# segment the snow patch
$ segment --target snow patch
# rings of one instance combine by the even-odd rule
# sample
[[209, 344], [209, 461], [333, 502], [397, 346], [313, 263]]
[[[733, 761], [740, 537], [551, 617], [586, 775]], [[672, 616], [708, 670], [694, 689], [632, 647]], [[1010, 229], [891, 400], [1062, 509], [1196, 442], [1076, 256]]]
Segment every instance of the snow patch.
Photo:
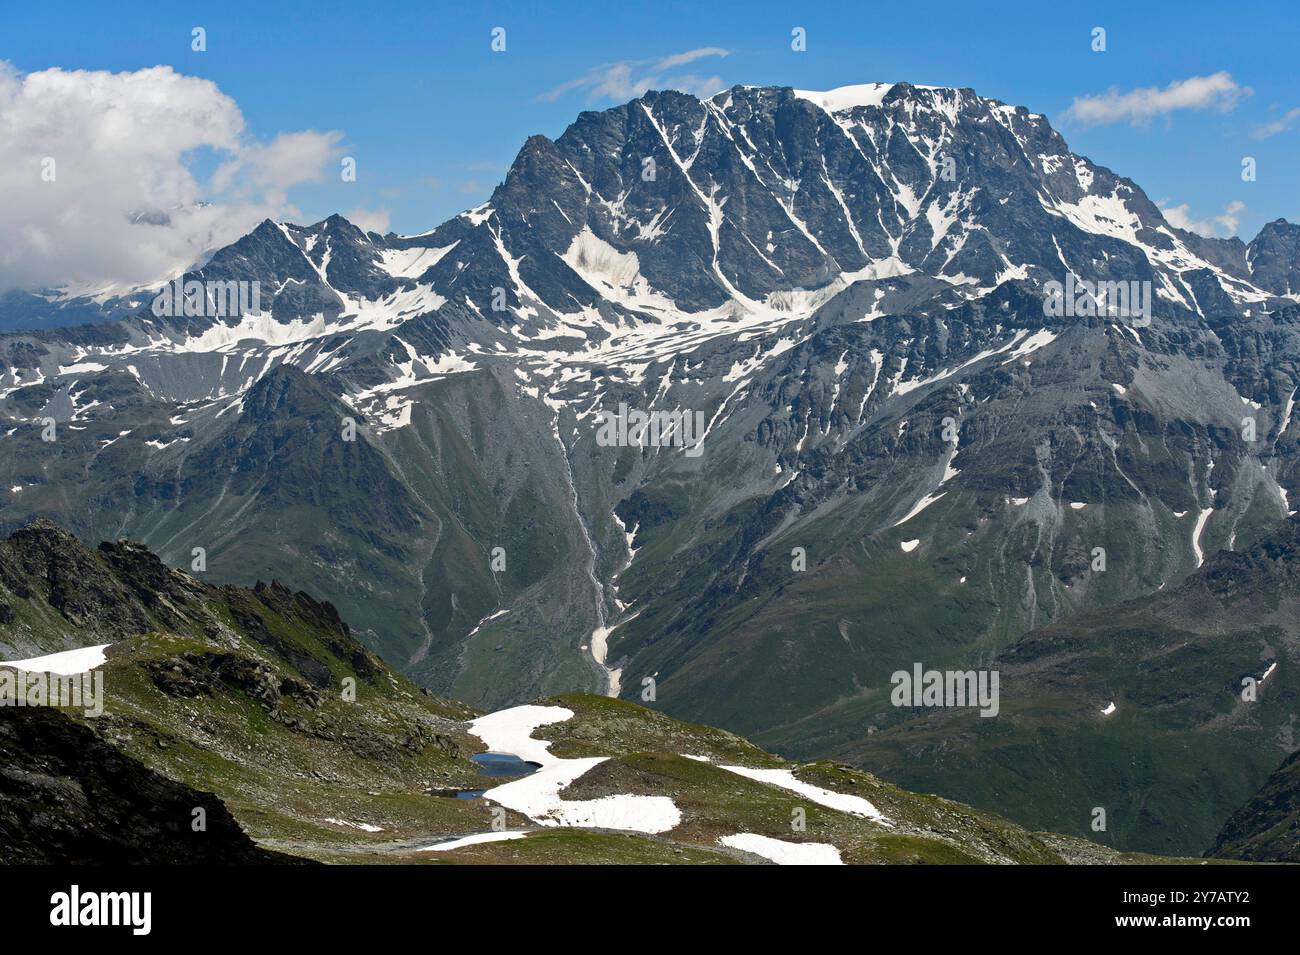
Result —
[[1041, 329], [1024, 339], [1001, 364], [1006, 364], [1023, 357], [1051, 343], [1058, 337], [1056, 333], [1046, 329]]
[[490, 751], [512, 754], [543, 767], [531, 775], [496, 787], [485, 793], [485, 798], [522, 814], [542, 826], [574, 826], [634, 831], [653, 834], [669, 831], [681, 822], [681, 813], [670, 798], [660, 796], [614, 795], [588, 800], [563, 800], [560, 792], [596, 766], [606, 761], [608, 757], [562, 759], [549, 754], [550, 741], [532, 739], [532, 734], [537, 728], [571, 719], [575, 713], [567, 708], [555, 706], [524, 705], [486, 715], [469, 723], [470, 732], [482, 739]]
[[381, 252], [381, 267], [393, 277], [415, 279], [432, 267], [459, 244], [458, 240], [448, 246], [439, 248], [415, 247], [400, 249], [386, 249]]
[[844, 86], [827, 91], [793, 90], [795, 96], [813, 103], [827, 112], [836, 112], [860, 107], [879, 106], [895, 84], [877, 83]]
[[583, 230], [576, 235], [561, 258], [585, 281], [607, 299], [632, 308], [670, 310], [676, 309], [675, 303], [665, 295], [654, 290], [640, 272], [639, 260], [635, 252], [622, 253], [593, 233], [585, 225]]
[[1200, 510], [1192, 535], [1192, 546], [1196, 562], [1195, 566], [1200, 567], [1205, 562], [1201, 544], [1201, 537], [1207, 521], [1214, 511], [1213, 507]]
[[106, 663], [105, 649], [112, 644], [94, 646], [79, 648], [38, 657], [13, 661], [0, 661], [1, 666], [33, 672], [43, 672], [64, 675], [74, 675], [88, 671]]
[[733, 835], [720, 837], [719, 844], [755, 854], [781, 865], [843, 865], [839, 850], [833, 845], [821, 843], [796, 843], [751, 833], [741, 833]]
[[507, 841], [524, 838], [528, 833], [524, 831], [512, 830], [514, 831], [489, 832], [470, 835], [424, 847], [417, 851], [428, 851], [439, 852], [455, 850], [466, 846], [503, 841]]
[[871, 802], [861, 797], [837, 792], [809, 784], [798, 779], [791, 770], [779, 769], [759, 769], [737, 766], [721, 766], [725, 770], [759, 782], [796, 793], [822, 806], [866, 818], [884, 825], [893, 826]]
[[371, 833], [379, 832], [383, 831], [382, 827], [375, 826], [365, 823], [358, 823], [335, 818], [327, 818], [323, 821], [336, 825], [350, 828]]

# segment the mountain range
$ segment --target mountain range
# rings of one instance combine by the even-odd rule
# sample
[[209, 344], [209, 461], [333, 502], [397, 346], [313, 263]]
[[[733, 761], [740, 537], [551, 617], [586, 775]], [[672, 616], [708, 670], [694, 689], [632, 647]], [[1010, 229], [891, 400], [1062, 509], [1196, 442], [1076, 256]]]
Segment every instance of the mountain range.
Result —
[[[1300, 227], [1278, 219], [1251, 241], [1207, 238], [1173, 227], [1138, 185], [1074, 153], [1043, 116], [962, 90], [896, 83], [817, 92], [738, 86], [707, 99], [654, 91], [615, 109], [584, 113], [558, 138], [530, 137], [489, 201], [419, 236], [376, 235], [335, 216], [309, 227], [268, 221], [179, 278], [206, 295], [162, 309], [134, 292], [77, 307], [126, 309], [126, 317], [60, 328], [35, 294], [2, 311], [0, 347], [0, 527], [48, 516], [86, 540], [135, 538], [199, 578], [236, 585], [281, 578], [331, 601], [368, 649], [423, 687], [489, 709], [572, 692], [611, 694], [744, 735], [789, 759], [836, 759], [1059, 831], [1086, 831], [1091, 807], [1110, 804], [1114, 848], [1195, 855], [1292, 750], [1290, 640], [1254, 618], [1240, 640], [1180, 635], [1188, 660], [1161, 654], [1173, 637], [1129, 609], [1144, 598], [1166, 628], [1197, 622], [1223, 564], [1275, 539], [1300, 488], [1293, 417], [1300, 362]], [[952, 740], [932, 734], [965, 714], [890, 705], [891, 675], [914, 667], [1002, 669], [1003, 714]], [[688, 448], [654, 430], [610, 445], [600, 428], [623, 409], [701, 423]], [[1141, 748], [1151, 729], [1132, 710], [1158, 721], [1163, 750], [1151, 743], [1148, 799], [1119, 768], [1112, 727], [1130, 726], [1126, 747]], [[82, 638], [57, 627], [11, 638], [22, 655], [71, 650]], [[1235, 706], [1240, 680], [1278, 661], [1254, 710]], [[1204, 801], [1179, 800], [1192, 753], [1205, 756]], [[252, 288], [261, 309], [212, 309], [209, 292]]]

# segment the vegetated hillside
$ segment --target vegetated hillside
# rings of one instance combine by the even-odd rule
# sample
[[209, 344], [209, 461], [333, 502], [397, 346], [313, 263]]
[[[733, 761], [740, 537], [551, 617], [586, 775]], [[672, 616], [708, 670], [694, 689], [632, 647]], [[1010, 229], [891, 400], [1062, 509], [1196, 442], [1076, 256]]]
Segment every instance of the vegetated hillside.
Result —
[[[1027, 826], [1092, 836], [1120, 848], [1193, 855], [1211, 845], [1230, 815], [1261, 789], [1281, 758], [1295, 750], [1300, 691], [1296, 678], [1300, 650], [1300, 521], [1292, 517], [1256, 544], [1239, 552], [1220, 552], [1179, 586], [1105, 610], [1082, 613], [1031, 633], [1001, 652], [991, 665], [1000, 671], [1001, 711], [996, 718], [982, 718], [968, 710], [908, 711], [912, 719], [840, 750], [840, 757], [874, 764], [883, 775], [905, 786], [936, 789], [953, 797], [996, 810]], [[1107, 809], [1107, 832], [1091, 833], [1093, 808]], [[1269, 785], [1274, 796], [1286, 791], [1284, 771]], [[1241, 824], [1236, 838], [1244, 838], [1251, 825]]]
[[1265, 782], [1258, 792], [1230, 817], [1220, 831], [1208, 854], [1220, 858], [1262, 862], [1300, 862], [1300, 750], [1291, 754]]
[[[49, 522], [37, 522], [0, 543], [0, 595], [8, 609], [0, 636], [8, 660], [17, 646], [77, 645], [102, 649], [103, 715], [92, 717], [72, 706], [0, 709], [0, 736], [4, 741], [0, 854], [10, 862], [271, 862], [293, 858], [361, 862], [618, 862], [727, 863], [801, 859], [808, 852], [816, 861], [1045, 863], [1145, 861], [1080, 839], [1027, 831], [998, 817], [938, 797], [912, 794], [839, 762], [800, 764], [781, 759], [726, 731], [684, 723], [628, 702], [590, 695], [568, 695], [485, 716], [417, 689], [360, 646], [331, 606], [277, 584], [216, 588], [166, 566], [141, 545], [121, 541], [90, 550]], [[469, 757], [491, 745], [541, 765], [535, 774], [516, 779], [485, 776]], [[66, 651], [25, 667], [60, 669]], [[194, 828], [195, 809], [203, 809], [207, 825]], [[0, 665], [5, 678], [20, 671]]]

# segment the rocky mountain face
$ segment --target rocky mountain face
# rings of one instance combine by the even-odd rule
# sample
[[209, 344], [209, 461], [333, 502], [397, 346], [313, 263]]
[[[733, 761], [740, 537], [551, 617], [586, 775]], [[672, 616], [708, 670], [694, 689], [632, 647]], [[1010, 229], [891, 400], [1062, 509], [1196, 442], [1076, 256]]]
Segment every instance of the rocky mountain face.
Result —
[[[88, 539], [138, 537], [169, 563], [236, 584], [278, 575], [331, 599], [369, 647], [423, 685], [490, 707], [573, 689], [639, 696], [676, 715], [726, 726], [789, 755], [856, 754], [872, 735], [916, 716], [889, 703], [890, 674], [913, 667], [982, 667], [1037, 626], [1175, 586], [1217, 550], [1243, 550], [1287, 517], [1298, 480], [1293, 412], [1300, 355], [1295, 226], [1276, 221], [1250, 243], [1205, 239], [1172, 227], [1137, 185], [1073, 153], [1044, 117], [961, 90], [880, 84], [819, 93], [741, 86], [707, 99], [657, 92], [608, 111], [583, 113], [560, 138], [531, 137], [489, 202], [419, 236], [373, 235], [336, 216], [309, 227], [267, 222], [184, 277], [192, 292], [118, 322], [0, 337], [0, 525], [50, 515]], [[610, 415], [667, 415], [663, 429], [608, 428]], [[237, 303], [255, 285], [260, 311]]]
[[1267, 224], [1246, 249], [1246, 265], [1252, 277], [1256, 277], [1262, 286], [1281, 294], [1295, 294], [1296, 289], [1300, 287], [1300, 267], [1296, 266], [1300, 259], [1300, 227], [1280, 219]]
[[[1199, 853], [1214, 844], [1213, 855], [1278, 859], [1288, 850], [1287, 782], [1295, 773], [1274, 768], [1295, 749], [1300, 693], [1290, 675], [1300, 661], [1300, 518], [1291, 517], [1247, 549], [1219, 552], [1186, 580], [1155, 595], [1075, 615], [1025, 635], [1001, 651], [990, 665], [1000, 673], [1001, 714], [986, 720], [972, 710], [937, 709], [844, 746], [835, 756], [871, 765], [888, 778], [917, 789], [940, 785], [956, 798], [1002, 812], [1026, 825], [1091, 837], [1118, 848], [1140, 844], [1162, 852]], [[1097, 806], [1107, 811], [1104, 833], [1092, 828]]]
[[[5, 707], [0, 714], [0, 864], [18, 864], [197, 864], [240, 865], [298, 861], [258, 847], [243, 831], [220, 800], [162, 776], [101, 740], [95, 733], [56, 710], [21, 710]], [[206, 830], [200, 836], [190, 828], [196, 810], [202, 810]]]
[[106, 543], [96, 553], [86, 549], [75, 537], [42, 518], [0, 540], [0, 622], [6, 627], [5, 653], [31, 656], [83, 646], [88, 639], [108, 643], [153, 630], [200, 627], [200, 623], [184, 611], [202, 592], [198, 583], [162, 565], [157, 558], [130, 542]]
[[1300, 749], [1286, 758], [1255, 795], [1230, 817], [1218, 835], [1209, 854], [1221, 858], [1261, 862], [1300, 862]]

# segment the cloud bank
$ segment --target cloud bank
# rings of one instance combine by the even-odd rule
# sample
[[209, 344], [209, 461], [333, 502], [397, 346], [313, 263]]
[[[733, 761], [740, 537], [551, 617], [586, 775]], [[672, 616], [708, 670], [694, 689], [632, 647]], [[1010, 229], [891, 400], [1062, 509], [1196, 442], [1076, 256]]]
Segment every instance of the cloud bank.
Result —
[[718, 47], [703, 47], [655, 59], [622, 61], [596, 66], [581, 76], [562, 84], [543, 94], [542, 98], [551, 102], [572, 92], [583, 92], [589, 102], [603, 100], [624, 101], [636, 98], [653, 89], [675, 89], [702, 97], [715, 93], [725, 85], [719, 75], [704, 76], [694, 73], [673, 73], [675, 69], [705, 58], [725, 58], [731, 51]]
[[1202, 220], [1198, 220], [1192, 217], [1189, 204], [1185, 203], [1175, 206], [1166, 206], [1163, 199], [1159, 204], [1161, 212], [1171, 225], [1206, 237], [1229, 237], [1236, 234], [1242, 214], [1247, 208], [1241, 200], [1228, 203], [1221, 215]]
[[1293, 127], [1300, 118], [1300, 106], [1290, 110], [1277, 119], [1257, 127], [1254, 132], [1254, 136], [1259, 139], [1268, 138], [1286, 131]]
[[[308, 130], [282, 133], [265, 142], [250, 136], [238, 105], [210, 81], [181, 74], [166, 65], [130, 72], [48, 70], [24, 74], [0, 60], [0, 224], [6, 241], [0, 247], [0, 289], [70, 286], [81, 292], [116, 291], [162, 279], [201, 260], [205, 253], [237, 239], [263, 218], [292, 215], [287, 192], [301, 183], [323, 179], [340, 154], [341, 132]], [[205, 179], [200, 167], [214, 170]]]
[[1221, 71], [1208, 76], [1194, 77], [1173, 82], [1164, 88], [1150, 87], [1121, 92], [1114, 88], [1101, 95], [1076, 97], [1064, 115], [1066, 119], [1085, 125], [1098, 125], [1127, 122], [1134, 126], [1144, 126], [1154, 119], [1181, 110], [1212, 110], [1227, 112], [1235, 108], [1239, 102], [1253, 93], [1251, 89], [1237, 83], [1229, 73]]

